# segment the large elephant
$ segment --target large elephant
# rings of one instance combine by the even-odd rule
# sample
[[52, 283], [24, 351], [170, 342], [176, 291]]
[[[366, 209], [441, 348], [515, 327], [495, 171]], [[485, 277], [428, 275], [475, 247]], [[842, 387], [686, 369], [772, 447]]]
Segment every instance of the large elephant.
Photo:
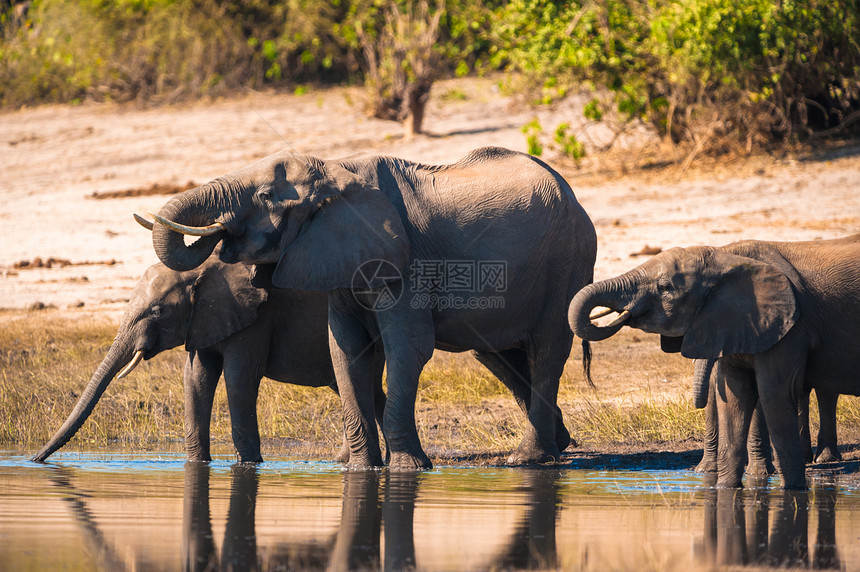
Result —
[[[264, 290], [251, 284], [251, 268], [244, 265], [227, 265], [212, 256], [196, 269], [183, 272], [174, 271], [159, 263], [148, 268], [132, 293], [114, 342], [64, 424], [32, 460], [43, 461], [72, 438], [86, 420], [113, 379], [127, 374], [143, 359], [150, 359], [161, 352], [184, 344], [187, 354], [184, 370], [185, 442], [188, 460], [210, 461], [210, 422], [216, 386], [223, 371], [232, 425], [232, 438], [240, 460], [244, 462], [262, 462], [256, 405], [260, 381], [263, 375], [277, 381], [313, 387], [329, 386], [337, 390], [328, 345], [327, 322], [327, 300], [324, 294], [294, 290]], [[375, 356], [375, 375], [379, 382], [374, 387], [378, 410], [384, 408], [385, 398], [381, 385], [383, 361], [381, 352], [370, 350]]]
[[[803, 242], [742, 241], [721, 247], [674, 248], [658, 255], [623, 275], [587, 286], [574, 297], [569, 310], [569, 321], [576, 334], [593, 341], [610, 337], [625, 325], [661, 335], [664, 349], [679, 351], [687, 358], [719, 358], [716, 394], [719, 418], [718, 486], [740, 487], [749, 425], [756, 404], [760, 401], [776, 454], [784, 488], [805, 488], [804, 451], [798, 431], [798, 403], [812, 387], [820, 399], [832, 399], [839, 394], [860, 394], [860, 269], [860, 234], [839, 239]], [[594, 324], [589, 314], [598, 305], [621, 313], [605, 327]], [[707, 386], [696, 388], [699, 396], [707, 391]]]
[[[420, 372], [436, 348], [452, 351], [473, 350], [506, 384], [520, 386], [529, 421], [522, 443], [508, 459], [513, 465], [556, 460], [569, 442], [556, 401], [559, 380], [573, 339], [564, 312], [575, 292], [592, 281], [596, 249], [595, 229], [564, 178], [536, 158], [500, 148], [481, 148], [452, 165], [429, 166], [389, 157], [368, 155], [327, 161], [283, 151], [172, 198], [159, 212], [152, 238], [157, 255], [169, 267], [182, 271], [198, 266], [222, 240], [221, 261], [274, 266], [271, 276], [273, 286], [329, 292], [330, 345], [342, 401], [352, 467], [382, 465], [377, 432], [370, 429], [374, 414], [370, 388], [371, 370], [365, 349], [377, 339], [384, 345], [388, 390], [383, 429], [391, 454], [390, 467], [401, 470], [432, 467], [420, 443], [413, 414]], [[202, 237], [187, 247], [183, 233]], [[586, 367], [591, 353], [583, 342], [583, 362]]]

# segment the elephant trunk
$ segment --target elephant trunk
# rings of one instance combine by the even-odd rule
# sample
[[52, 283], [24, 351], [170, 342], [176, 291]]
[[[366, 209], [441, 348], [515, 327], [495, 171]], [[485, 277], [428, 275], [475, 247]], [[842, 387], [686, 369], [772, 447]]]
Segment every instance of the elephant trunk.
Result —
[[693, 398], [695, 408], [702, 409], [707, 406], [709, 395], [709, 383], [712, 371], [716, 361], [717, 360], [713, 358], [694, 360]]
[[31, 460], [38, 462], [42, 462], [71, 439], [90, 415], [98, 401], [112, 380], [123, 367], [130, 362], [134, 353], [134, 347], [129, 336], [115, 339], [108, 353], [92, 377], [71, 413], [61, 427], [41, 450]]
[[[592, 341], [601, 341], [610, 337], [619, 331], [630, 314], [623, 311], [624, 301], [619, 294], [626, 291], [625, 285], [629, 279], [626, 274], [612, 279], [594, 283], [585, 287], [575, 295], [569, 307], [568, 317], [570, 326], [576, 335], [585, 340]], [[606, 307], [622, 313], [620, 317], [607, 326], [598, 326], [592, 322], [591, 313], [597, 307]]]
[[[202, 236], [190, 245], [186, 245], [184, 234], [161, 224], [155, 224], [152, 230], [153, 247], [158, 257], [168, 268], [178, 271], [187, 271], [198, 267], [209, 257], [217, 245], [225, 237], [225, 230], [220, 230], [206, 236]], [[220, 187], [211, 183], [175, 196], [159, 210], [158, 216], [181, 225], [202, 227], [213, 222], [214, 218], [223, 212], [215, 207], [220, 201], [215, 199]]]

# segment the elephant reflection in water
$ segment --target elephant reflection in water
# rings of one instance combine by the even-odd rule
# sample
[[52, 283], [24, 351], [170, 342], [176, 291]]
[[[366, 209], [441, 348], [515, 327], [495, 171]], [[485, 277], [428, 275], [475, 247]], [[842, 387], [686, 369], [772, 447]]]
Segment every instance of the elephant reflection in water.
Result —
[[[212, 531], [209, 498], [210, 469], [208, 465], [187, 463], [185, 469], [183, 533], [184, 570], [195, 571], [219, 569], [252, 570], [275, 568], [313, 570], [375, 569], [380, 567], [380, 541], [383, 517], [387, 525], [384, 530], [385, 545], [384, 566], [389, 569], [409, 569], [415, 566], [412, 518], [420, 475], [413, 473], [390, 473], [384, 476], [374, 471], [345, 472], [341, 524], [335, 538], [301, 544], [280, 543], [274, 546], [262, 561], [256, 545], [255, 515], [259, 482], [257, 466], [236, 464], [232, 469], [229, 507], [221, 554], [217, 552]], [[385, 490], [381, 504], [378, 498], [383, 481]]]
[[[300, 543], [281, 542], [262, 550], [257, 547], [256, 514], [260, 470], [255, 465], [237, 464], [231, 468], [229, 503], [223, 539], [219, 553], [214, 537], [210, 507], [210, 486], [212, 470], [208, 464], [186, 463], [183, 498], [182, 566], [185, 571], [283, 569], [320, 570], [415, 569], [421, 564], [416, 562], [413, 521], [416, 500], [424, 475], [414, 472], [350, 471], [343, 473], [343, 500], [339, 530], [331, 537]], [[529, 492], [522, 504], [526, 510], [501, 552], [476, 565], [475, 569], [553, 569], [557, 567], [556, 528], [560, 505], [560, 471], [553, 468], [521, 469], [521, 489]], [[51, 480], [61, 489], [87, 542], [88, 552], [96, 557], [99, 569], [114, 570], [164, 567], [151, 562], [121, 556], [105, 536], [84, 500], [88, 498], [72, 484], [71, 471], [58, 466]]]
[[[710, 488], [706, 493], [704, 538], [698, 549], [703, 564], [722, 566], [731, 565], [748, 565], [758, 567], [805, 568], [810, 566], [810, 555], [808, 526], [810, 506], [810, 496], [808, 492], [782, 491], [780, 497], [773, 497], [765, 487], [750, 490]], [[814, 492], [814, 505], [817, 509], [818, 523], [811, 565], [814, 569], [840, 569], [840, 560], [836, 546], [835, 527], [836, 490], [826, 487], [818, 487]], [[771, 501], [778, 499], [774, 514], [770, 513]]]
[[[377, 569], [406, 570], [416, 568], [413, 521], [415, 504], [422, 478], [421, 473], [403, 472], [348, 471], [343, 474], [343, 500], [340, 527], [335, 536], [327, 541], [300, 545], [281, 544], [274, 547], [262, 563], [257, 552], [254, 520], [258, 487], [257, 467], [237, 465], [233, 468], [228, 516], [220, 558], [213, 539], [209, 506], [209, 488], [210, 470], [207, 465], [188, 463], [186, 469], [183, 533], [186, 570], [281, 568], [311, 570], [356, 570]], [[524, 518], [508, 540], [502, 553], [494, 556], [482, 569], [551, 569], [557, 566], [556, 525], [560, 502], [560, 471], [552, 469], [523, 469], [523, 489], [529, 491]], [[380, 549], [384, 537], [384, 552]]]

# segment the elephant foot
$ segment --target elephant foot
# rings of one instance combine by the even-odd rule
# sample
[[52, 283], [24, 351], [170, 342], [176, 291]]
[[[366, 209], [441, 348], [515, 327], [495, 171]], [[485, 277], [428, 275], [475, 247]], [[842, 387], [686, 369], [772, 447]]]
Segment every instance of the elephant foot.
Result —
[[424, 452], [419, 449], [417, 453], [412, 453], [408, 451], [390, 451], [389, 469], [395, 471], [414, 471], [428, 469], [432, 469], [432, 462]]
[[521, 444], [519, 448], [508, 457], [507, 462], [510, 465], [517, 466], [541, 464], [554, 464], [559, 462], [561, 457], [561, 452], [557, 446], [542, 448], [536, 444], [532, 445]]
[[244, 454], [238, 451], [236, 453], [236, 458], [237, 462], [242, 464], [257, 463], [262, 463], [263, 459], [261, 453], [259, 452], [246, 453]]
[[793, 478], [789, 479], [783, 476], [782, 481], [782, 490], [792, 490], [803, 491], [808, 489], [806, 480], [805, 475], [801, 479]]
[[775, 473], [776, 471], [772, 462], [768, 460], [749, 462], [746, 471], [747, 475], [758, 478], [764, 478]]
[[338, 463], [347, 464], [350, 459], [350, 449], [348, 444], [344, 443], [336, 455], [334, 461]]
[[706, 456], [700, 462], [695, 468], [694, 471], [700, 473], [717, 473], [717, 464], [715, 458]]
[[715, 489], [738, 489], [742, 488], [742, 483], [740, 479], [733, 480], [726, 480], [718, 479], [715, 485]]
[[357, 469], [361, 470], [366, 469], [370, 469], [384, 466], [380, 453], [371, 454], [365, 451], [363, 452], [358, 452], [350, 451], [346, 465], [350, 469]]
[[836, 447], [824, 447], [817, 455], [815, 459], [815, 463], [826, 463], [839, 461], [843, 460], [841, 455]]
[[187, 462], [201, 462], [199, 463], [211, 462], [212, 459], [208, 447], [205, 448], [197, 446], [187, 446], [186, 449]]

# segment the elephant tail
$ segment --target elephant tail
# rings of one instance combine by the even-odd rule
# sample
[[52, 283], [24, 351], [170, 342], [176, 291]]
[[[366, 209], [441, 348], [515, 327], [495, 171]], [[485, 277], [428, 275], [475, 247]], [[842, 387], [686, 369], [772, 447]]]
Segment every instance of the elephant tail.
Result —
[[582, 339], [582, 354], [583, 374], [590, 388], [596, 388], [591, 375], [592, 352], [589, 340]]

